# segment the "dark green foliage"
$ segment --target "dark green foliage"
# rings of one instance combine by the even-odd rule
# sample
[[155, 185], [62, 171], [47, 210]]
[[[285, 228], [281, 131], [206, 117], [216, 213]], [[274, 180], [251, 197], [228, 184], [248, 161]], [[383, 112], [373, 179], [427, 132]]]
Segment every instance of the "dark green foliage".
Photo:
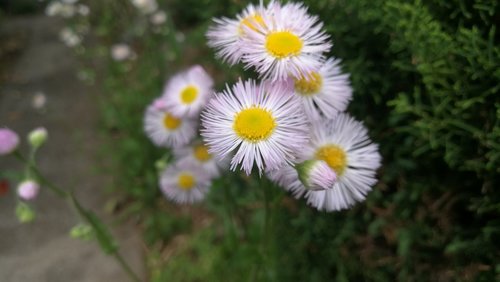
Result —
[[[167, 244], [174, 231], [193, 234], [187, 245], [179, 251], [176, 258], [153, 276], [157, 281], [209, 281], [239, 281], [243, 278], [253, 281], [394, 281], [492, 281], [500, 279], [500, 107], [500, 35], [496, 23], [500, 22], [499, 1], [375, 0], [312, 0], [304, 2], [323, 22], [334, 43], [332, 55], [343, 59], [344, 70], [350, 74], [355, 96], [348, 111], [365, 122], [373, 139], [379, 144], [384, 163], [379, 173], [380, 181], [366, 201], [348, 211], [326, 214], [310, 209], [303, 200], [295, 201], [271, 184], [233, 174], [215, 183], [205, 210], [213, 220], [212, 227], [189, 231], [182, 219], [158, 221], [161, 216], [176, 217], [158, 209], [158, 203], [163, 201], [157, 189], [154, 163], [164, 152], [154, 148], [143, 135], [141, 128], [143, 109], [160, 91], [166, 77], [190, 64], [201, 63], [216, 77], [218, 89], [243, 74], [240, 67], [230, 68], [215, 60], [205, 43], [204, 34], [213, 17], [232, 16], [247, 3], [240, 1], [170, 1], [164, 7], [173, 17], [161, 35], [124, 33], [139, 52], [139, 59], [123, 69], [123, 65], [113, 64], [106, 80], [109, 94], [103, 107], [106, 124], [117, 140], [113, 153], [120, 166], [120, 185], [141, 208], [137, 212], [146, 224], [147, 241]], [[121, 40], [128, 23], [112, 21], [117, 14], [131, 13], [129, 9], [107, 11], [103, 8], [94, 19], [103, 40], [109, 43]], [[176, 32], [185, 32], [186, 41], [179, 43], [174, 40]], [[264, 207], [264, 196], [272, 198], [269, 210]]]

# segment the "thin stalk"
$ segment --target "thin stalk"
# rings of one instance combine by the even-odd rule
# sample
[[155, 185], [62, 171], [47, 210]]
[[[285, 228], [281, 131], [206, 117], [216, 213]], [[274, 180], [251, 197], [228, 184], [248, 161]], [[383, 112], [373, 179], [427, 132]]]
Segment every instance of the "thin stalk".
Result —
[[122, 267], [127, 273], [131, 279], [131, 280], [135, 282], [139, 282], [141, 281], [139, 277], [137, 275], [131, 268], [128, 264], [124, 259], [121, 254], [117, 251], [118, 252], [115, 252], [113, 256], [119, 263]]
[[40, 183], [41, 184], [47, 187], [51, 190], [58, 196], [65, 199], [69, 198], [69, 194], [65, 191], [59, 188], [53, 184], [41, 174], [41, 173], [35, 165], [33, 161], [30, 161], [25, 158], [21, 155], [19, 151], [15, 151], [14, 154], [15, 157], [27, 166], [27, 169], [32, 172], [39, 181]]
[[[60, 188], [55, 185], [42, 175], [36, 166], [34, 160], [34, 152], [33, 150], [28, 161], [19, 151], [15, 151], [14, 156], [24, 164], [27, 166], [28, 176], [33, 172], [39, 183], [47, 187], [58, 196], [63, 199], [67, 201], [68, 203], [78, 215], [80, 219], [85, 221], [86, 216], [82, 214], [81, 210], [75, 207], [75, 202], [80, 206], [82, 206], [80, 202], [74, 197], [74, 195]], [[112, 253], [114, 258], [130, 277], [132, 281], [137, 282], [141, 281], [121, 255], [118, 251]], [[93, 232], [98, 232], [97, 231], [92, 224], [88, 224], [93, 228]]]

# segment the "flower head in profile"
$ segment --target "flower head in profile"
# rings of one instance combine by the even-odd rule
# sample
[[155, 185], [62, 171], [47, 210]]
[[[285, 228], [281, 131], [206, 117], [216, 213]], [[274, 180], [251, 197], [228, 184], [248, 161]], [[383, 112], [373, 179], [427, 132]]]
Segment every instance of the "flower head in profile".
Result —
[[193, 163], [186, 162], [182, 164], [178, 163], [166, 168], [161, 174], [159, 183], [161, 191], [169, 199], [180, 204], [189, 204], [201, 201], [208, 192], [211, 184], [210, 176], [199, 166]]
[[298, 78], [294, 78], [294, 87], [296, 95], [301, 99], [304, 108], [304, 112], [313, 120], [317, 120], [323, 117], [333, 119], [339, 112], [343, 112], [347, 108], [348, 104], [352, 97], [352, 89], [350, 86], [349, 75], [341, 73], [340, 65], [340, 60], [336, 59], [328, 59], [322, 67], [317, 72], [313, 72], [307, 75]]
[[144, 129], [147, 135], [155, 145], [162, 147], [179, 147], [188, 144], [191, 140], [196, 135], [197, 123], [196, 121], [188, 118], [179, 118], [175, 116], [170, 112], [164, 109], [158, 108], [155, 103], [147, 108], [144, 118]]
[[15, 151], [17, 148], [19, 144], [19, 137], [17, 133], [7, 128], [0, 128], [0, 155], [7, 155]]
[[307, 122], [304, 118], [300, 103], [288, 86], [282, 83], [264, 83], [258, 84], [251, 80], [244, 82], [240, 81], [222, 93], [217, 94], [208, 104], [202, 115], [202, 125], [201, 134], [211, 153], [221, 160], [235, 152], [231, 160], [231, 169], [234, 170], [240, 163], [246, 174], [250, 174], [254, 165], [261, 174], [264, 169], [272, 170], [295, 160], [295, 156], [307, 141]]
[[193, 117], [198, 115], [213, 91], [213, 80], [205, 71], [201, 66], [196, 65], [184, 72], [179, 73], [170, 79], [165, 89], [163, 96], [166, 106], [176, 117], [188, 116]]
[[297, 198], [304, 196], [310, 205], [320, 210], [335, 211], [349, 208], [357, 202], [363, 201], [376, 182], [375, 174], [380, 165], [381, 159], [377, 145], [372, 143], [367, 134], [366, 128], [347, 114], [341, 113], [335, 120], [324, 119], [314, 124], [311, 133], [312, 137], [309, 143], [304, 149], [300, 158], [323, 160], [336, 175], [336, 179], [331, 188], [320, 191], [313, 191], [307, 188], [300, 179], [299, 174], [295, 168], [289, 165], [283, 167], [278, 170], [267, 173], [268, 177], [286, 190], [291, 192]]
[[258, 25], [263, 24], [263, 15], [269, 12], [269, 9], [264, 7], [262, 0], [258, 6], [250, 4], [234, 19], [224, 17], [219, 19], [214, 19], [214, 24], [210, 26], [206, 35], [208, 39], [208, 45], [216, 50], [216, 56], [227, 62], [231, 65], [238, 63], [241, 59], [242, 55], [241, 48], [242, 40], [246, 33], [244, 28], [256, 29]]
[[314, 159], [312, 160], [307, 160], [303, 162], [296, 165], [295, 167], [298, 173], [299, 179], [306, 188], [312, 191], [319, 191], [328, 189], [332, 188], [336, 180], [336, 173], [330, 168], [326, 162], [319, 160]]
[[242, 60], [249, 67], [254, 67], [259, 74], [261, 78], [273, 80], [283, 80], [290, 76], [299, 78], [318, 71], [324, 62], [324, 53], [330, 50], [331, 44], [328, 37], [322, 29], [323, 25], [319, 22], [317, 17], [309, 15], [306, 8], [302, 4], [290, 3], [283, 5], [272, 3], [271, 12], [262, 15], [261, 23], [254, 22], [251, 26], [242, 26], [246, 36], [242, 37], [241, 51], [244, 55]]
[[208, 147], [201, 142], [194, 142], [188, 146], [178, 148], [173, 152], [177, 159], [179, 164], [181, 165], [185, 163], [191, 163], [198, 166], [204, 170], [209, 176], [214, 178], [219, 176], [221, 168], [226, 166], [227, 161], [220, 161], [216, 160], [208, 150]]

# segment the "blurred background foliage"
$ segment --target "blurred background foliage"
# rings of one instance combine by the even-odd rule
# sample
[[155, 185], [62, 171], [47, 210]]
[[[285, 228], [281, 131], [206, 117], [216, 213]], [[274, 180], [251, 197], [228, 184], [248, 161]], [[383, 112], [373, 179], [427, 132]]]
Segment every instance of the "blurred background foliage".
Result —
[[[143, 229], [152, 281], [332, 281], [491, 281], [500, 280], [500, 36], [497, 28], [500, 17], [499, 1], [477, 0], [310, 0], [304, 2], [323, 22], [334, 43], [330, 56], [342, 58], [345, 71], [351, 74], [354, 96], [348, 111], [367, 125], [373, 140], [379, 144], [384, 163], [379, 172], [380, 181], [364, 202], [347, 211], [332, 213], [319, 212], [308, 207], [303, 200], [296, 200], [264, 179], [248, 178], [239, 173], [231, 173], [214, 183], [208, 201], [194, 207], [181, 207], [168, 203], [157, 188], [156, 160], [170, 155], [153, 146], [142, 131], [142, 117], [145, 107], [161, 92], [166, 78], [192, 64], [201, 64], [214, 76], [217, 91], [241, 78], [254, 75], [243, 72], [241, 66], [230, 68], [214, 58], [213, 51], [206, 46], [205, 33], [213, 17], [233, 17], [249, 2], [236, 0], [170, 0], [158, 2], [168, 16], [165, 25], [156, 28], [127, 1], [88, 0], [92, 13], [87, 23], [92, 29], [90, 40], [78, 50], [87, 63], [82, 75], [103, 85], [106, 94], [102, 100], [103, 134], [109, 136], [110, 144], [103, 154], [114, 161], [111, 173], [117, 175], [114, 188], [121, 196], [109, 203], [123, 218], [134, 217]], [[137, 59], [125, 62], [114, 62], [109, 57], [109, 47], [116, 43], [127, 43], [136, 51]], [[268, 206], [262, 201], [266, 197], [271, 200]]]

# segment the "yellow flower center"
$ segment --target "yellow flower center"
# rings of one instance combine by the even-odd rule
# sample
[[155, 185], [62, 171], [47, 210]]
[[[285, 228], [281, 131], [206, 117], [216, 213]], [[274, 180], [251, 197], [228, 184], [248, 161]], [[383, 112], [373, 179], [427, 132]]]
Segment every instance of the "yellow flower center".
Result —
[[322, 78], [320, 74], [315, 72], [314, 72], [309, 75], [300, 77], [300, 79], [295, 79], [295, 88], [298, 93], [303, 95], [305, 96], [309, 96], [317, 93], [320, 91], [322, 84]]
[[245, 26], [255, 31], [259, 30], [258, 29], [258, 26], [263, 26], [265, 25], [263, 17], [259, 14], [257, 14], [259, 13], [248, 16], [240, 21], [239, 27], [238, 31], [240, 35], [244, 35]]
[[290, 32], [286, 31], [282, 31], [278, 32], [273, 32], [267, 36], [265, 46], [268, 52], [273, 56], [279, 59], [291, 56], [295, 56], [299, 54], [303, 47], [303, 43], [301, 39], [296, 35]]
[[173, 116], [169, 113], [166, 113], [163, 120], [165, 128], [169, 129], [170, 130], [174, 130], [178, 128], [181, 124], [181, 119], [179, 119]]
[[276, 123], [274, 118], [269, 111], [258, 107], [253, 107], [242, 110], [236, 116], [234, 121], [233, 128], [236, 132], [238, 136], [251, 142], [256, 142], [267, 139], [271, 134], [276, 127]]
[[332, 169], [340, 176], [344, 173], [345, 169], [347, 166], [347, 159], [346, 154], [344, 150], [338, 146], [334, 145], [327, 145], [322, 147], [317, 150], [315, 155], [317, 159], [325, 161], [329, 166]]
[[183, 89], [181, 93], [181, 101], [185, 104], [191, 104], [197, 98], [198, 94], [198, 89], [195, 87], [191, 85]]
[[193, 188], [195, 184], [195, 178], [189, 173], [183, 172], [185, 173], [181, 173], [178, 178], [178, 185], [181, 189], [185, 190], [189, 190]]
[[202, 145], [199, 145], [194, 147], [194, 155], [196, 159], [202, 162], [205, 162], [211, 159], [212, 157], [208, 151], [208, 149], [206, 146]]

